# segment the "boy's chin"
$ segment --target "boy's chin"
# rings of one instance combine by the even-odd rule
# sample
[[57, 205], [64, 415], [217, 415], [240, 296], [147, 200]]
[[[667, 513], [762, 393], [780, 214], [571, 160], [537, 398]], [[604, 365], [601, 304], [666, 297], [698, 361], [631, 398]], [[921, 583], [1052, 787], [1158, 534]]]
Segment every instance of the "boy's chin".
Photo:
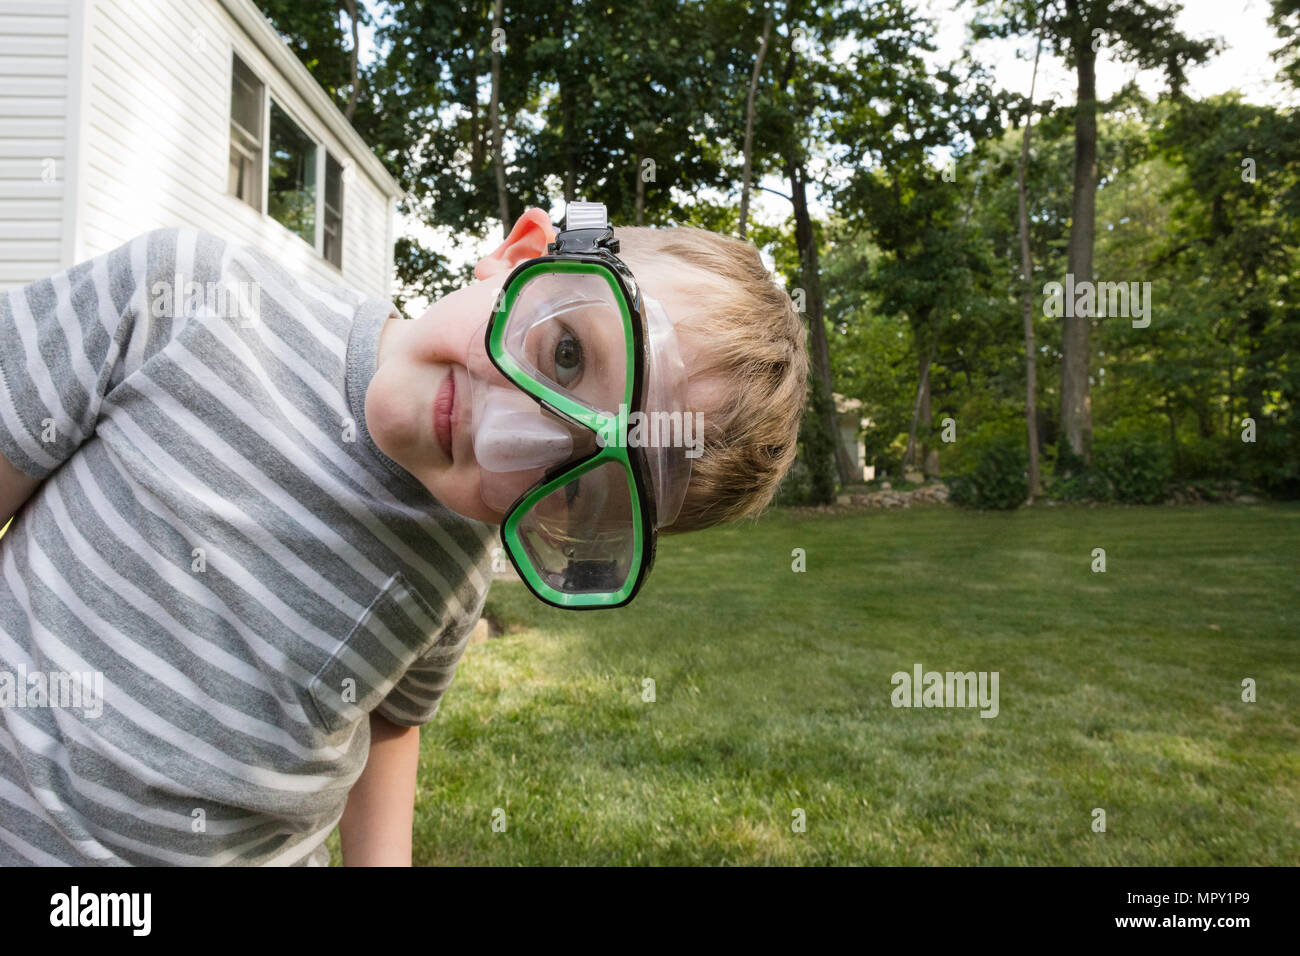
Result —
[[491, 513], [484, 509], [469, 509], [461, 510], [439, 498], [438, 501], [446, 507], [461, 517], [498, 528], [501, 522], [500, 516]]
[[442, 480], [423, 478], [422, 482], [432, 497], [445, 507], [464, 518], [495, 526], [501, 523], [501, 515], [491, 510], [478, 495], [453, 487], [449, 487], [451, 476], [444, 474], [438, 477]]

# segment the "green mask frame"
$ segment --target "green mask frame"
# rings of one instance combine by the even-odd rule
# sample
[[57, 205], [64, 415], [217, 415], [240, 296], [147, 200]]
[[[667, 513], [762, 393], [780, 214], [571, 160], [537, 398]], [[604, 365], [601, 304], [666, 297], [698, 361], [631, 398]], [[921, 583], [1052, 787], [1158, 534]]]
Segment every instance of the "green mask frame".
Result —
[[[521, 579], [534, 595], [548, 604], [564, 609], [587, 610], [625, 606], [636, 596], [653, 566], [657, 534], [655, 492], [645, 451], [628, 445], [627, 409], [641, 409], [646, 385], [646, 326], [644, 297], [633, 276], [617, 255], [619, 246], [608, 225], [562, 231], [548, 247], [547, 255], [520, 263], [507, 278], [485, 332], [486, 356], [509, 382], [551, 414], [597, 436], [595, 451], [553, 468], [520, 495], [506, 513], [501, 526], [502, 543]], [[594, 276], [607, 284], [622, 325], [625, 379], [621, 405], [615, 414], [595, 409], [531, 371], [512, 354], [506, 341], [508, 319], [527, 283], [542, 275]], [[603, 467], [605, 480], [611, 481], [609, 469], [616, 469], [626, 486], [629, 505], [625, 535], [625, 560], [611, 561], [570, 556], [564, 568], [556, 567], [556, 550], [548, 554], [536, 544], [537, 512], [564, 490], [579, 487], [582, 476]]]

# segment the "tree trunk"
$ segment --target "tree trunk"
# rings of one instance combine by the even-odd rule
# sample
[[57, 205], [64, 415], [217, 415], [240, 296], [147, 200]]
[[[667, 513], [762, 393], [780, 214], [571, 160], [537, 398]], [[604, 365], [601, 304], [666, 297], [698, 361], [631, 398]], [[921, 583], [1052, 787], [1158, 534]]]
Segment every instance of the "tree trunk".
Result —
[[[936, 351], [938, 337], [932, 334], [929, 348], [925, 356], [920, 360], [918, 389], [909, 428], [908, 442], [901, 463], [903, 474], [913, 464], [917, 443], [918, 424], [920, 419], [923, 405], [928, 405], [930, 371]], [[930, 324], [923, 319], [921, 327]]]
[[940, 471], [938, 449], [934, 447], [930, 447], [925, 456], [923, 464], [923, 473], [928, 477], [936, 478], [940, 476]]
[[1174, 467], [1174, 472], [1177, 477], [1182, 477], [1182, 465], [1179, 444], [1177, 438], [1177, 422], [1170, 396], [1165, 395], [1165, 411], [1169, 425], [1169, 431]]
[[[1245, 320], [1247, 348], [1240, 385], [1244, 393], [1248, 416], [1254, 420], [1257, 429], [1261, 426], [1264, 416], [1266, 381], [1268, 377], [1264, 349], [1262, 343], [1269, 316], [1267, 309], [1257, 306], [1247, 308]], [[1249, 282], [1243, 291], [1249, 301], [1256, 300], [1257, 274], [1251, 273]], [[1240, 434], [1240, 421], [1236, 425]]]
[[1042, 32], [1040, 28], [1037, 42], [1028, 107], [1017, 174], [1018, 206], [1018, 221], [1023, 288], [1022, 293], [1022, 306], [1026, 362], [1026, 420], [1028, 451], [1028, 503], [1032, 504], [1035, 497], [1041, 494], [1036, 406], [1036, 348], [1033, 309], [1032, 264], [1027, 207], [1026, 174], [1032, 125], [1033, 107], [1037, 73], [1042, 44]]
[[641, 167], [644, 157], [639, 146], [635, 151], [635, 183], [634, 206], [634, 224], [641, 227], [644, 223], [644, 211], [645, 185]]
[[353, 118], [359, 97], [359, 61], [358, 14], [355, 0], [342, 0], [349, 17], [352, 45], [350, 57], [351, 90], [348, 103], [345, 110], [345, 116], [350, 124]]
[[471, 158], [470, 169], [474, 175], [483, 166], [487, 152], [486, 140], [487, 134], [483, 131], [477, 92], [478, 88], [478, 51], [472, 43], [468, 49], [469, 65], [469, 74], [472, 80], [462, 102], [469, 115], [469, 141]]
[[[1085, 19], [1075, 38], [1077, 90], [1072, 218], [1068, 247], [1068, 268], [1076, 284], [1093, 279], [1092, 263], [1095, 227], [1095, 203], [1097, 184], [1096, 154], [1097, 146], [1095, 57]], [[1067, 303], [1062, 332], [1061, 424], [1072, 451], [1086, 460], [1091, 460], [1092, 431], [1089, 378], [1090, 364], [1090, 316], [1074, 314], [1078, 311]]]
[[480, 114], [476, 103], [465, 103], [466, 108], [470, 111], [470, 150], [471, 156], [470, 169], [476, 171], [481, 168], [484, 161], [485, 150], [483, 144], [483, 136], [481, 132]]
[[855, 475], [852, 461], [839, 436], [833, 398], [835, 393], [825, 326], [823, 295], [820, 282], [818, 252], [806, 195], [806, 171], [793, 155], [786, 154], [786, 171], [790, 184], [795, 220], [795, 237], [799, 256], [814, 371], [832, 398], [823, 416], [823, 424], [834, 443], [841, 484], [860, 480], [860, 473]]
[[1228, 357], [1226, 406], [1227, 426], [1225, 435], [1229, 438], [1233, 437], [1234, 427], [1234, 414], [1235, 392], [1234, 372], [1236, 363], [1235, 354], [1235, 346], [1231, 336], [1229, 336], [1227, 353]]
[[564, 196], [566, 204], [576, 200], [576, 163], [572, 144], [573, 140], [576, 110], [571, 89], [562, 81], [560, 85], [560, 94], [562, 109], [565, 165], [564, 186]]
[[506, 184], [502, 130], [499, 116], [501, 83], [501, 54], [496, 41], [497, 31], [502, 28], [504, 0], [495, 0], [492, 25], [491, 62], [492, 86], [490, 99], [489, 120], [491, 126], [493, 158], [498, 204], [498, 211], [502, 224], [503, 234], [508, 236], [511, 228], [508, 194]]
[[926, 359], [924, 369], [918, 362], [918, 371], [921, 388], [920, 400], [916, 422], [917, 445], [914, 466], [914, 468], [919, 460], [920, 470], [924, 471], [927, 461], [929, 450], [928, 436], [931, 432], [932, 421], [931, 404], [931, 382], [929, 372], [930, 359]]
[[[812, 371], [829, 397], [823, 413], [823, 425], [835, 448], [837, 469], [841, 483], [861, 480], [861, 472], [856, 470], [838, 434], [834, 401], [834, 388], [825, 325], [823, 296], [820, 281], [819, 257], [812, 220], [807, 206], [806, 187], [807, 176], [800, 150], [801, 139], [797, 134], [794, 115], [787, 118], [789, 124], [782, 148], [786, 174], [791, 186], [791, 199], [795, 221], [795, 234], [806, 313], [810, 332]], [[787, 38], [786, 59], [781, 69], [779, 89], [787, 90], [794, 74], [797, 58], [794, 46], [795, 30], [790, 30]], [[797, 4], [786, 8], [792, 25], [796, 20]]]
[[1198, 404], [1196, 411], [1198, 430], [1198, 437], [1205, 439], [1211, 439], [1215, 437], [1216, 431], [1215, 415], [1207, 402], [1203, 401]]
[[762, 37], [752, 73], [748, 92], [743, 152], [742, 188], [739, 213], [738, 234], [743, 241], [747, 236], [747, 225], [752, 167], [752, 153], [755, 100], [759, 77], [768, 46], [773, 20], [770, 8], [766, 8]]

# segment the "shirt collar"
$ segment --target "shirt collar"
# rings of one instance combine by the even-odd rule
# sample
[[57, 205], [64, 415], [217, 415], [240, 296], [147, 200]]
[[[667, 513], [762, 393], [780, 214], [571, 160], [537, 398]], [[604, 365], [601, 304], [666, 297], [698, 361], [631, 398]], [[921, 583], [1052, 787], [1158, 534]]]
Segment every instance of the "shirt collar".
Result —
[[345, 378], [346, 396], [351, 417], [355, 423], [356, 439], [368, 459], [373, 460], [383, 471], [386, 485], [410, 504], [430, 505], [435, 501], [423, 484], [399, 464], [381, 451], [375, 443], [366, 424], [365, 401], [367, 391], [377, 369], [379, 338], [388, 319], [403, 320], [392, 303], [381, 300], [366, 300], [357, 310], [348, 339]]

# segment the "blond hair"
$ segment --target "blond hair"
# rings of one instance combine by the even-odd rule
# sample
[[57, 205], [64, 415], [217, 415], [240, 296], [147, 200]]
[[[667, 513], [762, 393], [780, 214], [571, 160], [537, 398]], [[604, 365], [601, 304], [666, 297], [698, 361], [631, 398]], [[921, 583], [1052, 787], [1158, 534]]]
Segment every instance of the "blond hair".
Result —
[[804, 406], [809, 365], [802, 322], [787, 292], [773, 280], [753, 244], [692, 227], [653, 228], [620, 226], [616, 230], [622, 257], [633, 271], [651, 258], [669, 257], [714, 276], [717, 282], [691, 283], [680, 290], [695, 306], [690, 313], [672, 317], [680, 337], [695, 344], [688, 371], [692, 379], [716, 382], [723, 397], [715, 408], [701, 408], [705, 425], [703, 451], [693, 462], [689, 487], [678, 518], [665, 532], [696, 530], [762, 512], [796, 457], [799, 426]]

